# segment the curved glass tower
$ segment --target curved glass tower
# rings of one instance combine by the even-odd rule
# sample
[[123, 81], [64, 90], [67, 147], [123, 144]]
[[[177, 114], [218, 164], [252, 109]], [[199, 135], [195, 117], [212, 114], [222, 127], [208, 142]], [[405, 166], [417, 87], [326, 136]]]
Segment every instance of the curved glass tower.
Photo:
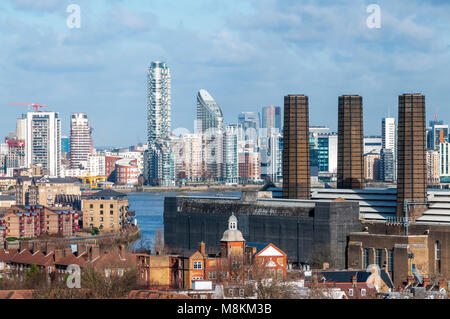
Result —
[[223, 115], [222, 111], [219, 106], [211, 95], [205, 90], [201, 89], [198, 93], [197, 98], [197, 132], [204, 132], [210, 129], [218, 129], [223, 132]]

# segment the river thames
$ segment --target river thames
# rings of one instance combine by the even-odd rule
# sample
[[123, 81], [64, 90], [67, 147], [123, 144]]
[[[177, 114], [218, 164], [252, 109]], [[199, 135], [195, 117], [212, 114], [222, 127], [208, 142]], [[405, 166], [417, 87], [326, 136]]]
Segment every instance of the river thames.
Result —
[[[163, 193], [133, 193], [127, 194], [129, 201], [130, 211], [135, 211], [137, 222], [141, 230], [141, 234], [144, 240], [151, 245], [154, 243], [155, 233], [159, 228], [163, 228], [163, 222], [164, 198], [168, 196], [176, 196], [179, 192], [165, 192]], [[187, 192], [188, 195], [201, 196], [216, 196], [219, 192], [209, 192], [208, 193], [202, 192]], [[219, 193], [222, 195], [227, 195], [240, 196], [241, 192], [221, 192]]]

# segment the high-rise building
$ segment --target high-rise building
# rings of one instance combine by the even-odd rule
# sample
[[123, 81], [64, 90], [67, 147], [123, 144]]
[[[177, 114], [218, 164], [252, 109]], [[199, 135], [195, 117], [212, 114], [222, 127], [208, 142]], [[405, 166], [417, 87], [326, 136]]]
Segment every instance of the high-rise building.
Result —
[[382, 180], [386, 182], [393, 182], [396, 180], [397, 172], [397, 130], [395, 120], [395, 118], [383, 118], [382, 121], [382, 131], [381, 129], [382, 137], [381, 153], [382, 171]]
[[449, 141], [449, 126], [442, 121], [433, 120], [435, 121], [430, 121], [428, 130], [427, 141], [427, 147], [428, 149], [439, 150], [440, 144], [444, 143]]
[[227, 183], [238, 183], [239, 173], [238, 168], [238, 130], [237, 125], [228, 125], [225, 129], [223, 142], [224, 142], [223, 152], [224, 168], [224, 181]]
[[339, 97], [338, 120], [338, 159], [337, 182], [337, 188], [346, 189], [364, 189], [364, 170], [363, 153], [364, 149], [363, 144], [363, 120], [362, 97], [357, 95], [345, 95]]
[[380, 179], [380, 161], [380, 154], [372, 153], [371, 153], [364, 154], [365, 178], [366, 180], [371, 181], [379, 181]]
[[[423, 203], [427, 200], [426, 163], [425, 116], [425, 96], [421, 94], [404, 94], [399, 97], [398, 134], [398, 149], [397, 158], [398, 168], [397, 191], [397, 216], [402, 217], [409, 217], [414, 219], [422, 214], [424, 207]], [[415, 202], [415, 206], [410, 204]]]
[[171, 74], [169, 68], [165, 62], [153, 61], [148, 71], [148, 93], [147, 116], [148, 141], [150, 145], [160, 139], [167, 140], [170, 138], [171, 128]]
[[311, 195], [310, 190], [311, 181], [310, 176], [309, 149], [309, 108], [308, 97], [304, 95], [289, 95], [284, 97], [284, 127], [283, 158], [283, 198], [292, 199], [310, 199]]
[[276, 129], [281, 130], [281, 108], [278, 106], [270, 105], [272, 106], [263, 107], [262, 111], [261, 128], [270, 129]]
[[440, 154], [438, 151], [432, 150], [427, 150], [426, 156], [427, 158], [427, 184], [430, 186], [435, 186], [440, 184], [440, 174], [441, 170], [440, 161]]
[[92, 139], [91, 134], [92, 132], [88, 117], [86, 113], [72, 113], [71, 116], [70, 143], [70, 166], [72, 169], [81, 168], [87, 168], [87, 163], [88, 157], [92, 152]]
[[259, 139], [259, 150], [261, 157], [261, 177], [269, 181], [276, 183], [278, 182], [282, 174], [281, 167], [282, 169], [282, 152], [280, 155], [280, 138], [282, 138], [282, 134], [278, 132], [278, 130], [271, 131], [270, 128], [266, 136], [261, 136]]
[[148, 174], [147, 181], [150, 185], [173, 185], [175, 180], [173, 156], [170, 151], [169, 142], [171, 131], [171, 79], [170, 70], [166, 63], [158, 61], [153, 61], [148, 71], [148, 88], [147, 121], [148, 147], [146, 169]]
[[70, 138], [66, 136], [62, 136], [61, 139], [61, 152], [64, 153], [70, 153]]
[[239, 183], [245, 184], [259, 181], [261, 178], [261, 158], [259, 153], [251, 149], [247, 149], [244, 151], [238, 153], [239, 179]]
[[368, 137], [364, 137], [364, 154], [374, 153], [379, 154], [380, 154], [382, 146], [382, 138], [378, 136], [366, 136]]
[[241, 112], [238, 116], [238, 120], [239, 134], [238, 139], [247, 141], [251, 143], [256, 143], [258, 135], [259, 125], [259, 121], [257, 113], [253, 112]]
[[439, 170], [440, 183], [450, 183], [450, 170], [449, 163], [450, 165], [449, 152], [449, 144], [448, 142], [444, 142], [439, 145], [439, 160], [440, 158], [439, 165], [440, 169]]
[[61, 176], [61, 122], [59, 117], [59, 113], [51, 112], [28, 112], [24, 118], [26, 122], [25, 159], [25, 164], [28, 168], [32, 165], [39, 166], [43, 168], [45, 174], [51, 177], [57, 177]]
[[5, 160], [5, 169], [8, 176], [13, 176], [13, 170], [16, 169], [25, 167], [25, 140], [19, 140], [15, 135], [11, 134], [8, 138], [5, 139], [6, 144], [8, 147], [8, 149]]
[[223, 114], [221, 109], [209, 92], [201, 88], [197, 95], [197, 109], [196, 132], [205, 132], [209, 130], [216, 130], [223, 131]]

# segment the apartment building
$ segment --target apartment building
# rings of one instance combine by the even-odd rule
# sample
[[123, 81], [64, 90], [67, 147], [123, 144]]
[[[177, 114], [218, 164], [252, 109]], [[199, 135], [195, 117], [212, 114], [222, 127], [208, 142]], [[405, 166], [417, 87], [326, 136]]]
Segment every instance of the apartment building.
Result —
[[58, 196], [65, 195], [81, 196], [81, 184], [77, 178], [59, 178], [37, 177], [18, 177], [15, 193], [17, 205], [34, 205], [53, 206], [55, 203]]
[[129, 203], [126, 195], [109, 189], [107, 189], [88, 196], [82, 200], [83, 224], [83, 229], [91, 229], [95, 227], [104, 232], [114, 232], [118, 231], [131, 222], [131, 218], [129, 214]]

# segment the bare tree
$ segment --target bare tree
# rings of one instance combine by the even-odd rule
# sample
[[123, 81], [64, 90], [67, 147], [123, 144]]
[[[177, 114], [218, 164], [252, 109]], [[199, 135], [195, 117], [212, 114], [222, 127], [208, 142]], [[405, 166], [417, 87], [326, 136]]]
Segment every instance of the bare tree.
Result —
[[153, 252], [162, 254], [164, 252], [165, 248], [165, 246], [163, 236], [163, 232], [161, 227], [157, 229], [155, 233], [155, 237], [153, 245]]

